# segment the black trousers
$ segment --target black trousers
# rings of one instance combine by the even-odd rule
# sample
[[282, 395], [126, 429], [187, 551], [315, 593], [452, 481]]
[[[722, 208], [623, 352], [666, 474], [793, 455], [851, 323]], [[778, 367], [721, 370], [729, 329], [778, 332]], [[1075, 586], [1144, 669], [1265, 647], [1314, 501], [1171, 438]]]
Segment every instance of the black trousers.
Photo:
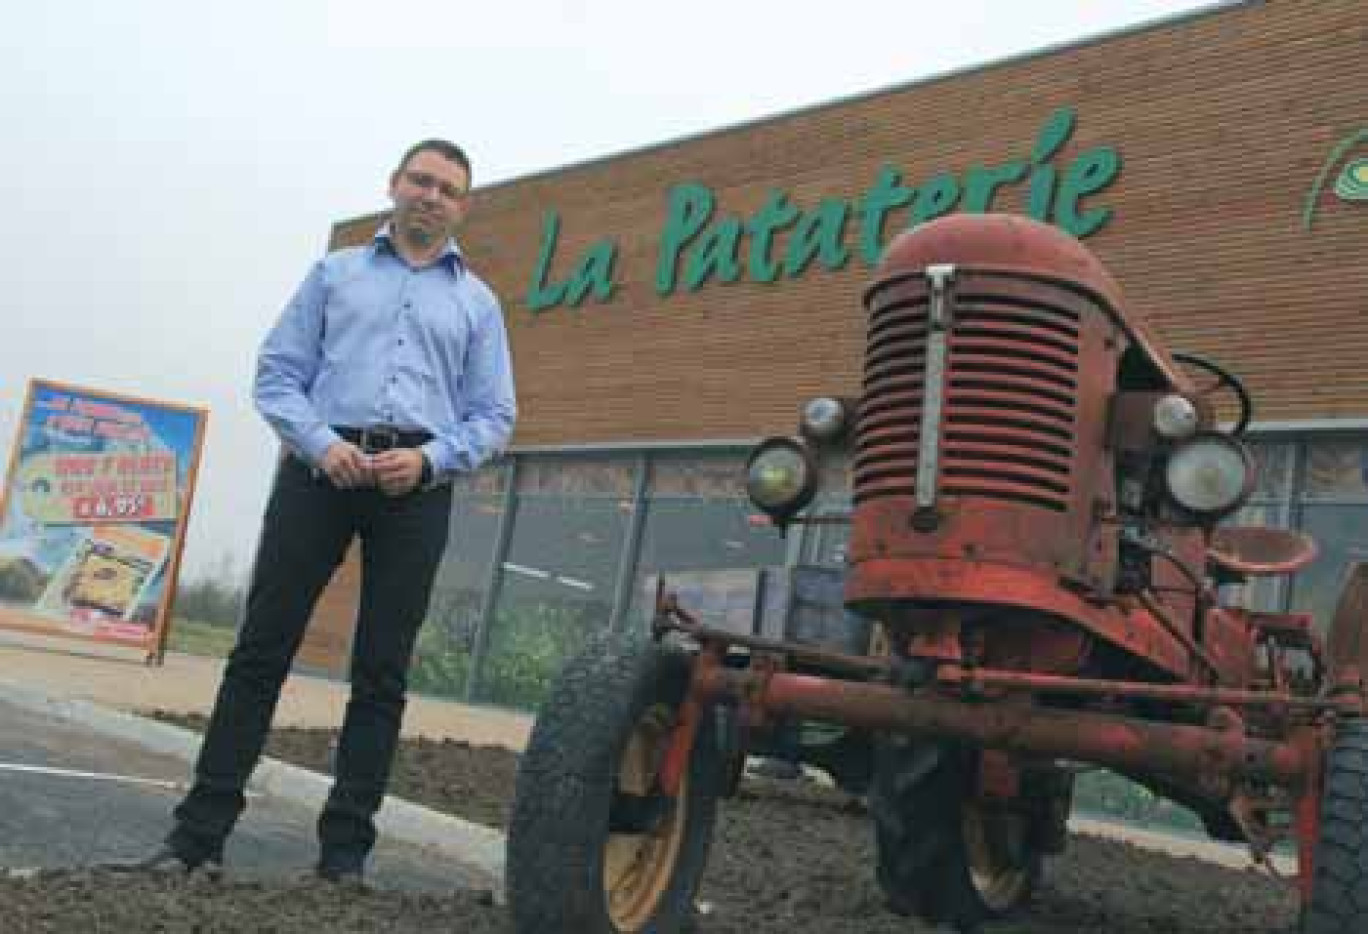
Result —
[[361, 866], [377, 837], [373, 819], [384, 795], [398, 739], [413, 645], [427, 608], [431, 586], [447, 540], [451, 505], [450, 486], [391, 498], [375, 490], [338, 490], [322, 475], [291, 456], [281, 462], [267, 507], [241, 630], [228, 662], [197, 762], [193, 787], [174, 811], [176, 823], [167, 841], [182, 855], [218, 856], [244, 806], [246, 783], [261, 754], [281, 690], [317, 600], [355, 536], [362, 546], [361, 596], [350, 670], [351, 690], [336, 756], [334, 785], [318, 822], [321, 862]]

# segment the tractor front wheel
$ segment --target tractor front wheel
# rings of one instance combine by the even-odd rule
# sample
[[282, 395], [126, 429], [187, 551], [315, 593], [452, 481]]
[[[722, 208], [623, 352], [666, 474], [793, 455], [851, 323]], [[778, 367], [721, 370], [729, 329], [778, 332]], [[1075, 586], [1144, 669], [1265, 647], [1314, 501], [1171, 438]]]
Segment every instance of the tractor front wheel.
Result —
[[692, 669], [687, 653], [630, 637], [597, 637], [562, 670], [540, 710], [519, 767], [507, 839], [507, 895], [517, 934], [572, 931], [582, 934], [676, 934], [692, 928], [696, 893], [706, 864], [716, 811], [721, 766], [713, 715], [699, 717], [690, 759], [676, 797], [665, 796], [656, 780], [674, 733]]
[[1368, 720], [1348, 719], [1339, 723], [1334, 744], [1328, 756], [1323, 779], [1318, 840], [1314, 848], [1314, 872], [1311, 901], [1303, 915], [1302, 934], [1349, 934], [1360, 930], [1368, 903]]
[[967, 930], [1013, 913], [1028, 900], [1040, 875], [1042, 853], [1031, 818], [1019, 808], [984, 803], [975, 799], [975, 758], [971, 751], [945, 744], [919, 742], [900, 737], [885, 737], [877, 741], [870, 807], [875, 822], [878, 880], [892, 911]]

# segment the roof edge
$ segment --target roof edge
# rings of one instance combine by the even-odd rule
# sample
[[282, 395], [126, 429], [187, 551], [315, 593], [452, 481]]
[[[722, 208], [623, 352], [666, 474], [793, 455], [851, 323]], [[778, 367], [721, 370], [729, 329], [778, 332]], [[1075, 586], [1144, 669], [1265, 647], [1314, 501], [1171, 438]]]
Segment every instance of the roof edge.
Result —
[[[752, 119], [699, 131], [515, 176], [478, 189], [482, 194], [525, 182], [580, 170], [629, 157], [642, 155], [683, 144], [748, 130], [768, 124], [975, 74], [1068, 52], [1135, 34], [1172, 27], [1184, 23], [1249, 7], [1263, 5], [1267, 0], [1215, 0], [1210, 4], [1180, 13], [1172, 14], [1019, 53], [850, 94], [769, 114]], [[377, 211], [334, 222], [329, 243], [334, 242], [339, 227], [379, 218], [389, 212]]]

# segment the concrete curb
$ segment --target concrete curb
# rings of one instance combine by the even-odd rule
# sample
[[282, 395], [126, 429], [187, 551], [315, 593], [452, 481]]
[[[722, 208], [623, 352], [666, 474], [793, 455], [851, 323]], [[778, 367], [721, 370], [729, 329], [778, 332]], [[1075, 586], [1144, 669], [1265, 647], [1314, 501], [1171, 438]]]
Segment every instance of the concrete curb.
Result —
[[[1068, 826], [1072, 832], [1130, 844], [1138, 848], [1177, 858], [1191, 858], [1236, 870], [1249, 871], [1262, 871], [1253, 860], [1247, 846], [1147, 829], [1088, 816], [1076, 815], [1069, 819]], [[1283, 876], [1295, 876], [1297, 869], [1297, 859], [1276, 853], [1268, 859], [1273, 869]]]
[[[497, 899], [503, 898], [504, 834], [498, 830], [464, 820], [388, 795], [375, 819], [380, 834], [436, 852], [472, 873], [491, 889]], [[0, 680], [0, 699], [31, 712], [52, 717], [190, 764], [197, 758], [201, 740], [199, 734], [183, 728], [79, 700], [52, 697], [10, 681]], [[331, 777], [264, 756], [253, 774], [248, 790], [282, 799], [316, 810], [322, 807], [331, 785]]]

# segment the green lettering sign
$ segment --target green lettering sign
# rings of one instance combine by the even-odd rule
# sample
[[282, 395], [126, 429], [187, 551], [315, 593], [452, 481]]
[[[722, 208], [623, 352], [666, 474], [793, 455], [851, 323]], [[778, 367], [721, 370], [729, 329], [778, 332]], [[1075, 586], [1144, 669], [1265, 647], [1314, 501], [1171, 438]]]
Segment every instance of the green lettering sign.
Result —
[[787, 194], [781, 191], [771, 190], [764, 204], [746, 223], [745, 231], [751, 240], [748, 261], [748, 275], [752, 281], [765, 283], [772, 282], [777, 278], [780, 267], [771, 257], [771, 250], [775, 236], [780, 230], [793, 224], [802, 213], [789, 202]]
[[1111, 208], [1095, 208], [1081, 212], [1079, 203], [1084, 196], [1098, 192], [1111, 184], [1119, 173], [1122, 162], [1115, 150], [1108, 147], [1098, 147], [1079, 156], [1068, 168], [1055, 203], [1054, 222], [1074, 236], [1083, 238], [1101, 228], [1112, 215]]
[[[1111, 185], [1121, 173], [1122, 160], [1115, 148], [1100, 145], [1080, 152], [1064, 167], [1053, 162], [1073, 134], [1077, 115], [1068, 107], [1056, 109], [1038, 131], [1029, 154], [992, 165], [974, 164], [962, 172], [937, 171], [916, 187], [907, 186], [898, 168], [884, 164], [867, 191], [851, 199], [827, 197], [806, 211], [784, 190], [770, 189], [763, 203], [749, 216], [719, 215], [717, 195], [699, 182], [683, 182], [669, 190], [658, 246], [655, 280], [656, 293], [666, 297], [680, 288], [691, 292], [711, 282], [725, 284], [740, 281], [763, 283], [805, 275], [815, 259], [828, 272], [844, 268], [853, 253], [869, 268], [877, 263], [889, 230], [916, 225], [956, 211], [990, 212], [1000, 192], [1024, 184], [1026, 213], [1083, 239], [1103, 228], [1113, 216], [1111, 207], [1084, 203]], [[565, 304], [575, 307], [591, 295], [599, 302], [607, 302], [615, 292], [614, 268], [618, 245], [609, 239], [595, 242], [571, 265], [571, 278], [559, 283], [551, 280], [561, 222], [556, 211], [544, 216], [541, 242], [526, 298], [528, 308], [537, 312]]]
[[666, 224], [661, 236], [656, 278], [656, 291], [662, 295], [668, 295], [674, 290], [676, 273], [681, 252], [685, 247], [704, 227], [712, 214], [716, 199], [711, 190], [701, 184], [687, 183], [675, 187], [670, 193]]
[[792, 279], [802, 274], [814, 258], [820, 258], [823, 266], [829, 270], [837, 270], [843, 267], [849, 259], [849, 253], [843, 244], [845, 223], [849, 207], [844, 201], [829, 198], [823, 200], [815, 211], [801, 217], [788, 241], [784, 264], [784, 274]]
[[537, 312], [557, 306], [564, 300], [566, 288], [563, 284], [549, 283], [548, 276], [559, 233], [560, 222], [558, 214], [553, 211], [546, 214], [543, 221], [543, 232], [536, 266], [526, 299], [530, 311]]
[[930, 179], [918, 188], [912, 208], [911, 225], [919, 224], [951, 212], [956, 204], [961, 188], [953, 175], [942, 173]]
[[856, 202], [856, 211], [861, 217], [859, 241], [860, 256], [866, 265], [873, 266], [880, 257], [884, 240], [885, 221], [889, 212], [910, 204], [916, 192], [901, 184], [901, 174], [891, 166], [882, 166], [873, 186]]
[[616, 246], [612, 241], [603, 240], [592, 245], [578, 261], [569, 281], [557, 283], [549, 281], [549, 274], [559, 234], [560, 220], [556, 212], [550, 212], [544, 217], [542, 238], [535, 269], [526, 298], [530, 311], [538, 312], [563, 304], [577, 308], [591, 292], [599, 302], [606, 302], [611, 298], [614, 290], [613, 267], [616, 256]]

